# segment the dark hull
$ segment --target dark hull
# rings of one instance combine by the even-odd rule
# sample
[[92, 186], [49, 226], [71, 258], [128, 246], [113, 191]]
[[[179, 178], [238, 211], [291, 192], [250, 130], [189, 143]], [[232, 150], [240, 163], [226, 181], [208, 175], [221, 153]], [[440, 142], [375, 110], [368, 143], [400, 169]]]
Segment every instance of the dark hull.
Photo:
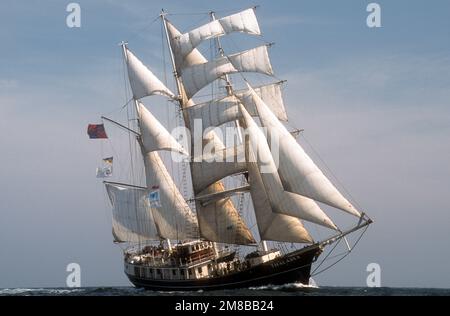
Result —
[[137, 287], [153, 290], [172, 291], [188, 291], [229, 289], [244, 288], [267, 285], [278, 285], [297, 282], [308, 284], [310, 276], [311, 266], [321, 251], [318, 245], [296, 251], [245, 270], [226, 275], [204, 279], [192, 280], [159, 280], [136, 277], [131, 275], [127, 275], [131, 282]]

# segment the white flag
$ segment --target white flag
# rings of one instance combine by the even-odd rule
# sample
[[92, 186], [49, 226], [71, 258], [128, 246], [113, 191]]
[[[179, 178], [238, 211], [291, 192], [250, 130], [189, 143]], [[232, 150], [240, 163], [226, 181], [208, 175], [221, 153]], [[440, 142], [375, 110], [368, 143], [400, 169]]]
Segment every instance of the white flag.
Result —
[[107, 166], [101, 167], [98, 167], [96, 170], [96, 174], [97, 178], [100, 178], [111, 177], [112, 175], [113, 170], [111, 165]]

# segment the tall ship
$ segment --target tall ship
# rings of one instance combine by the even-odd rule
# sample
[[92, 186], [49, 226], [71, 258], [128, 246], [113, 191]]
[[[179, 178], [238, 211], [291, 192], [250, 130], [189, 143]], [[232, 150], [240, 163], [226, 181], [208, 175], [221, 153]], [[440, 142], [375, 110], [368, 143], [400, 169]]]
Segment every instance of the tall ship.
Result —
[[[269, 56], [270, 43], [264, 42], [256, 14], [256, 8], [251, 8], [220, 17], [217, 13], [208, 12], [205, 23], [182, 34], [172, 22], [172, 15], [162, 11], [160, 16], [163, 51], [161, 58], [170, 66], [173, 75], [160, 79], [130, 50], [129, 43], [121, 42], [127, 90], [130, 97], [120, 110], [126, 117], [126, 123], [102, 115], [102, 124], [89, 124], [88, 131], [90, 138], [104, 139], [131, 155], [127, 161], [128, 181], [113, 178], [112, 165], [122, 162], [113, 152], [103, 159], [103, 166], [97, 169], [97, 176], [104, 179], [108, 203], [112, 208], [112, 233], [114, 240], [123, 250], [124, 273], [135, 286], [153, 290], [172, 291], [228, 289], [294, 283], [309, 284], [311, 276], [332, 266], [349, 253], [372, 221], [367, 215], [349, 202], [304, 150], [297, 140], [302, 130], [288, 128], [288, 118], [283, 99], [284, 81], [276, 78]], [[170, 130], [151, 111], [155, 96], [169, 100], [165, 104], [173, 119], [168, 125], [179, 125], [176, 130]], [[234, 34], [240, 36], [240, 44], [248, 44], [247, 38], [255, 37], [264, 44], [245, 50], [227, 49], [225, 40]], [[108, 135], [118, 129], [128, 141], [121, 143]], [[339, 220], [339, 225], [326, 214], [331, 211]], [[333, 252], [338, 245], [345, 249], [342, 255]], [[209, 55], [204, 54], [201, 47], [209, 49]]]

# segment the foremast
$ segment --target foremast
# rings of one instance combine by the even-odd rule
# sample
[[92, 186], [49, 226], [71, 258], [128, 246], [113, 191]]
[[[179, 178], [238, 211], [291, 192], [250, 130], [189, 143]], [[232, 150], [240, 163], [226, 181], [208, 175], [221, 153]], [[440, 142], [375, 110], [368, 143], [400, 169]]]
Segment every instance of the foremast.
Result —
[[[136, 99], [134, 93], [132, 99], [134, 105], [135, 111], [137, 118], [136, 118], [138, 129], [142, 134], [140, 120], [141, 122], [138, 99]], [[143, 144], [141, 136], [139, 135], [136, 139], [140, 147], [144, 162], [144, 168], [146, 175], [148, 172], [148, 163], [146, 163], [147, 159], [144, 157], [146, 156], [144, 144]], [[120, 43], [122, 50], [123, 58], [126, 64], [128, 65], [128, 61], [127, 46], [126, 48], [127, 43], [123, 41]], [[170, 252], [172, 249], [171, 242], [169, 238], [165, 238], [168, 247]], [[162, 234], [160, 230], [158, 230], [158, 234], [160, 238], [164, 239]], [[155, 226], [156, 229], [158, 229], [158, 226]], [[147, 189], [148, 187], [148, 182], [147, 184]], [[130, 77], [128, 77], [129, 79], [130, 81]], [[147, 183], [148, 179], [146, 179]]]
[[120, 241], [127, 242], [159, 240], [166, 240], [170, 249], [171, 247], [170, 240], [192, 240], [198, 238], [198, 225], [194, 214], [179, 191], [157, 151], [165, 150], [187, 155], [184, 149], [142, 103], [141, 99], [147, 96], [158, 94], [171, 98], [176, 97], [128, 48], [126, 43], [121, 43], [124, 59], [133, 96], [132, 100], [136, 111], [139, 133], [134, 132], [143, 157], [146, 182], [146, 189], [139, 188], [134, 186], [105, 183], [113, 208], [113, 235]]

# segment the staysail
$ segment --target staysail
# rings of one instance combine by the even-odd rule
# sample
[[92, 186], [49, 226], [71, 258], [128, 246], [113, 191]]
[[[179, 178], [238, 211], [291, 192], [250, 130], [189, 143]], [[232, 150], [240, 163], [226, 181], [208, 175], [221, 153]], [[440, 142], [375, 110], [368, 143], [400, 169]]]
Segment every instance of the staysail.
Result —
[[173, 93], [139, 60], [128, 48], [124, 47], [125, 58], [127, 65], [129, 80], [130, 84], [133, 94], [134, 99], [140, 99], [146, 96], [157, 94], [165, 95], [171, 98], [175, 97]]
[[279, 213], [299, 218], [305, 220], [333, 229], [337, 229], [335, 225], [313, 200], [302, 196], [285, 191], [280, 178], [265, 136], [247, 112], [243, 105], [239, 106], [243, 114], [246, 130], [249, 136], [246, 141], [248, 152], [247, 162], [256, 164], [260, 177], [260, 181], [263, 186], [273, 211]]
[[275, 116], [254, 91], [250, 91], [256, 106], [263, 126], [268, 128], [269, 132], [277, 133], [279, 140], [279, 153], [280, 157], [279, 172], [284, 186], [287, 190], [329, 205], [359, 217], [360, 214], [353, 206], [334, 186], [305, 152], [283, 125]]
[[184, 151], [181, 146], [144, 106], [138, 102], [139, 123], [142, 132], [141, 139], [141, 147], [144, 159], [144, 163], [148, 190], [157, 192], [159, 200], [152, 207], [155, 223], [161, 236], [168, 239], [187, 239], [198, 238], [198, 226], [195, 216], [179, 191], [156, 150], [173, 150], [183, 153]]
[[158, 150], [167, 150], [177, 152], [181, 154], [188, 155], [188, 154], [185, 150], [174, 138], [167, 130], [153, 115], [142, 103], [138, 101], [137, 103], [137, 107], [140, 120], [140, 127], [142, 135], [141, 137], [143, 146], [146, 153]]
[[250, 191], [255, 213], [259, 233], [261, 240], [268, 240], [298, 243], [313, 243], [313, 239], [298, 218], [273, 212], [256, 163], [249, 163], [248, 166]]
[[160, 235], [162, 238], [178, 240], [185, 239], [195, 239], [199, 237], [198, 226], [195, 215], [192, 211], [179, 191], [157, 152], [151, 152], [144, 155], [144, 161], [146, 173], [146, 180], [149, 192], [153, 192], [157, 193], [158, 199], [152, 206], [153, 216]]

